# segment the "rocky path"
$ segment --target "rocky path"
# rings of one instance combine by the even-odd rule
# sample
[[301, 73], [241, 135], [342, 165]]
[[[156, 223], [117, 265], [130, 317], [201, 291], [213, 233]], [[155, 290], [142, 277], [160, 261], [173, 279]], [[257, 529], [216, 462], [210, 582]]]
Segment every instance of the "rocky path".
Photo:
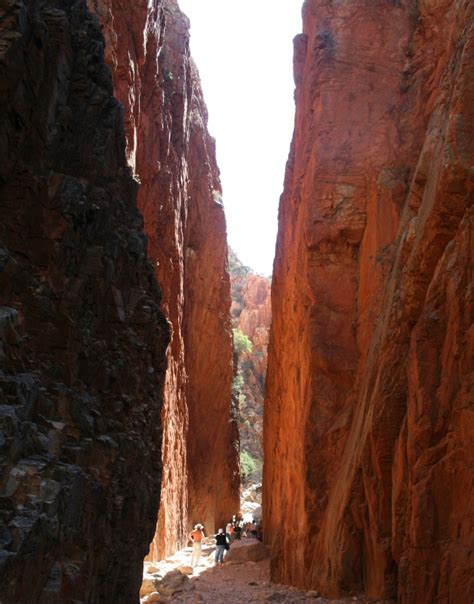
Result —
[[269, 558], [256, 561], [248, 558], [260, 558], [260, 554], [247, 551], [258, 543], [258, 547], [262, 547], [260, 543], [253, 540], [247, 540], [239, 543], [234, 543], [228, 556], [229, 560], [220, 568], [214, 567], [214, 548], [211, 544], [203, 546], [203, 555], [201, 559], [201, 565], [193, 570], [190, 566], [191, 548], [186, 548], [164, 561], [157, 563], [145, 563], [145, 572], [141, 595], [141, 604], [153, 604], [159, 602], [233, 604], [260, 602], [281, 602], [326, 604], [346, 604], [354, 602], [367, 602], [364, 598], [353, 597], [342, 600], [329, 600], [322, 598], [314, 591], [305, 591], [269, 582]]

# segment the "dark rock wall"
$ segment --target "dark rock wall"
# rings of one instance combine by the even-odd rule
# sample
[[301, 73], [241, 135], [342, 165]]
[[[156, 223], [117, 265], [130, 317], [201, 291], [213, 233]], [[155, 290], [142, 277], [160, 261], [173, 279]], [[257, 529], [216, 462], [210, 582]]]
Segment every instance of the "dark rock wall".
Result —
[[89, 15], [83, 2], [60, 0], [7, 0], [0, 3], [0, 415], [0, 601], [6, 603], [55, 602], [135, 602], [138, 598], [143, 559], [154, 531], [159, 498], [161, 470], [161, 409], [168, 327], [159, 309], [160, 293], [146, 255], [143, 221], [135, 205], [136, 187], [125, 161], [122, 108], [113, 97], [112, 79], [103, 59], [103, 40], [96, 20]]
[[325, 596], [364, 591], [374, 598], [398, 598], [398, 602], [424, 604], [435, 602], [470, 603], [474, 597], [472, 488], [473, 484], [473, 323], [474, 81], [474, 4], [467, 0], [386, 2], [306, 0], [303, 11], [304, 31], [295, 41], [296, 121], [279, 216], [279, 231], [272, 287], [272, 321], [264, 421], [265, 443], [264, 490], [265, 534], [273, 549], [272, 578], [319, 589]]

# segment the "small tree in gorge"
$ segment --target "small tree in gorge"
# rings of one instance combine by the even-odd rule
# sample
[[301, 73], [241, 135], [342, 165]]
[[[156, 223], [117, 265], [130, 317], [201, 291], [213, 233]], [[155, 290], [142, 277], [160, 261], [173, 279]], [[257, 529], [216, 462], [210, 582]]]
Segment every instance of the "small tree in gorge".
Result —
[[248, 353], [252, 352], [252, 343], [248, 337], [239, 329], [232, 329], [233, 333], [234, 353], [237, 357], [237, 362], [240, 357], [243, 353]]

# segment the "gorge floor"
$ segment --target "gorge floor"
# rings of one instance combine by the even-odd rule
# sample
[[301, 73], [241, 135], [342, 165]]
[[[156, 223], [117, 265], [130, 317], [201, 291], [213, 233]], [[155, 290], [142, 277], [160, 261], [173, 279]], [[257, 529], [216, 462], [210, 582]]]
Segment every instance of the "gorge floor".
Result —
[[[331, 604], [368, 603], [367, 598], [354, 596], [342, 599], [330, 600], [320, 597], [317, 592], [300, 590], [296, 588], [270, 582], [270, 563], [268, 559], [257, 562], [247, 561], [242, 563], [228, 562], [219, 568], [214, 566], [214, 545], [205, 543], [199, 567], [195, 568], [193, 573], [184, 578], [185, 586], [177, 588], [186, 590], [168, 596], [156, 594], [141, 599], [142, 604], [160, 602], [225, 604], [234, 604], [270, 601], [274, 602]], [[188, 547], [162, 561], [145, 563], [145, 577], [156, 576], [163, 577], [171, 575], [180, 569], [184, 574], [191, 571], [190, 565], [192, 548]], [[242, 542], [232, 544], [232, 548], [245, 547], [245, 541], [253, 541], [249, 539]]]

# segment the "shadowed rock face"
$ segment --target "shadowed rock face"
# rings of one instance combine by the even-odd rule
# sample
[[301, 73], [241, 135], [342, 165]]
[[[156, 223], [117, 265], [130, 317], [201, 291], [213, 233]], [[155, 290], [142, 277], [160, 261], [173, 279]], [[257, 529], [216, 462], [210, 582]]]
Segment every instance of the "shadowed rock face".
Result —
[[400, 602], [471, 602], [474, 592], [472, 568], [473, 362], [473, 274], [474, 56], [473, 3], [466, 1], [338, 2], [307, 0], [304, 6], [304, 33], [295, 39], [296, 123], [279, 215], [279, 231], [272, 289], [272, 318], [265, 409], [264, 515], [266, 539], [273, 545], [272, 579], [317, 588], [326, 596], [362, 590], [376, 598], [398, 597]]
[[159, 309], [160, 293], [147, 258], [143, 222], [136, 206], [136, 186], [126, 164], [121, 108], [114, 98], [110, 73], [103, 60], [103, 40], [97, 24], [81, 2], [21, 0], [0, 2], [0, 334], [0, 601], [5, 602], [137, 602], [143, 561], [154, 532], [161, 480], [161, 414], [168, 326]]
[[151, 545], [150, 559], [162, 558], [184, 545], [190, 524], [200, 521], [209, 532], [222, 525], [239, 508], [238, 433], [230, 411], [232, 371], [232, 351], [230, 321], [230, 288], [227, 270], [226, 228], [214, 144], [207, 131], [207, 112], [202, 96], [198, 74], [189, 54], [189, 24], [174, 0], [125, 3], [118, 0], [89, 0], [88, 4], [100, 17], [106, 42], [106, 56], [112, 71], [116, 95], [124, 105], [128, 160], [141, 183], [137, 202], [143, 214], [149, 242], [149, 255], [163, 292], [163, 309], [172, 326], [171, 344], [169, 348], [163, 412], [164, 437], [163, 464], [165, 469], [156, 538]]

